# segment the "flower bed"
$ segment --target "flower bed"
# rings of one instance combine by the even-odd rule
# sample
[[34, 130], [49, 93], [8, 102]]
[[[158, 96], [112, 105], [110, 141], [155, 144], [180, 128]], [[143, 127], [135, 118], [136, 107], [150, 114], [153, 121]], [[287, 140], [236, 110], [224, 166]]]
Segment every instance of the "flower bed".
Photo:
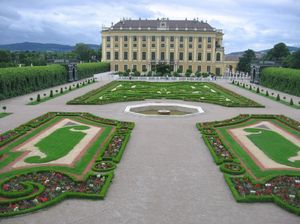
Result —
[[197, 126], [217, 165], [220, 165], [220, 170], [224, 173], [225, 179], [231, 190], [236, 201], [241, 202], [249, 202], [272, 201], [285, 209], [298, 215], [300, 215], [300, 171], [276, 170], [278, 171], [260, 171], [267, 174], [262, 178], [257, 177], [251, 168], [250, 161], [244, 158], [241, 159], [235, 148], [234, 148], [237, 143], [232, 142], [223, 135], [221, 129], [224, 128], [240, 127], [244, 124], [252, 123], [257, 119], [260, 121], [274, 121], [274, 124], [281, 128], [287, 127], [290, 132], [296, 133], [300, 131], [299, 122], [291, 119], [282, 115], [240, 115], [236, 117], [222, 121], [198, 123]]
[[[0, 216], [10, 216], [29, 212], [37, 210], [56, 203], [67, 197], [81, 197], [88, 198], [103, 199], [113, 177], [116, 166], [115, 162], [119, 162], [125, 149], [130, 133], [135, 124], [130, 122], [125, 122], [97, 117], [88, 113], [56, 112], [49, 112], [18, 127], [1, 135], [0, 142], [3, 146], [0, 152], [1, 165], [2, 169], [19, 158], [21, 154], [15, 157], [10, 157], [9, 150], [47, 128], [63, 118], [67, 118], [81, 121], [85, 120], [88, 124], [101, 125], [102, 130], [99, 140], [89, 146], [95, 151], [86, 151], [88, 156], [82, 155], [80, 160], [74, 164], [74, 168], [62, 166], [43, 165], [43, 164], [15, 170], [10, 170], [6, 172], [0, 172]], [[101, 137], [105, 131], [111, 134], [106, 137]], [[103, 155], [108, 161], [101, 161]], [[84, 167], [90, 167], [88, 171]], [[83, 171], [88, 173], [83, 175]]]

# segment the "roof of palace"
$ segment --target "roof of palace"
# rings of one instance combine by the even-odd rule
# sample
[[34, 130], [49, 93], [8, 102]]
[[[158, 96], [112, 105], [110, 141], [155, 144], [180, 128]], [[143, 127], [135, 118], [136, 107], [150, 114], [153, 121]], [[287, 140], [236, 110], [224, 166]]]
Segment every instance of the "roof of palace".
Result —
[[114, 30], [167, 30], [182, 30], [207, 31], [219, 31], [221, 30], [217, 30], [210, 25], [206, 22], [202, 21], [197, 20], [199, 19], [187, 20], [171, 20], [167, 19], [162, 19], [150, 20], [146, 19], [144, 20], [140, 19], [136, 20], [127, 19], [123, 19], [107, 28], [105, 29]]

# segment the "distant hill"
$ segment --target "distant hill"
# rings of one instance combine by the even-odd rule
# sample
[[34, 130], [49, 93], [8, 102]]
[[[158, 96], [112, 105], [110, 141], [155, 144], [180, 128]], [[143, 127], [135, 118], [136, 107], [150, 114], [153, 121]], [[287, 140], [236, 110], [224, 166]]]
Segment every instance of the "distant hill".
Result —
[[[41, 43], [29, 42], [26, 42], [22, 43], [18, 43], [10, 44], [0, 45], [0, 49], [12, 51], [28, 51], [47, 52], [69, 52], [73, 50], [74, 48], [74, 46], [58, 44], [48, 43]], [[90, 48], [95, 50], [99, 50], [100, 46], [99, 45], [91, 44], [87, 44]]]
[[[243, 55], [244, 51], [240, 51], [242, 52], [234, 52], [227, 54], [226, 55], [226, 60], [239, 60], [239, 56], [240, 57]], [[258, 58], [260, 58], [270, 50], [271, 49], [264, 49], [266, 50], [256, 51], [255, 51], [257, 59]], [[300, 50], [300, 47], [287, 46], [290, 52], [292, 53], [296, 51]]]

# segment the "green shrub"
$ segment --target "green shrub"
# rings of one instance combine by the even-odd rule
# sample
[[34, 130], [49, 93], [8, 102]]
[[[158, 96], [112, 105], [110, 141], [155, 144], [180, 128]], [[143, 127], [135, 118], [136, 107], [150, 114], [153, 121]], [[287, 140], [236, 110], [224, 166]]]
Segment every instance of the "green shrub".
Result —
[[51, 89], [50, 94], [50, 95], [48, 96], [53, 97], [53, 89], [52, 91]]
[[37, 100], [35, 101], [40, 102], [41, 98], [40, 99], [40, 94], [37, 95]]
[[266, 92], [266, 96], [269, 96], [269, 94], [267, 90]]
[[43, 89], [62, 84], [67, 82], [67, 71], [63, 66], [59, 65], [51, 65], [47, 66], [22, 67], [4, 68], [0, 68], [0, 100], [8, 98], [26, 94], [35, 91]]
[[252, 90], [252, 86], [250, 84], [249, 90]]
[[294, 105], [292, 97], [290, 100], [290, 105]]
[[95, 74], [108, 71], [110, 70], [110, 65], [109, 63], [99, 62], [101, 63], [98, 62], [94, 63], [85, 63], [79, 64], [77, 65], [78, 77], [80, 79], [87, 78], [92, 76]]
[[60, 91], [61, 95], [63, 92], [63, 88], [61, 88]]
[[261, 73], [261, 84], [267, 87], [275, 89], [284, 92], [298, 96], [300, 96], [300, 71], [299, 69], [281, 68], [277, 68], [271, 67], [269, 68], [264, 68]]
[[259, 86], [258, 88], [257, 86], [256, 93], [260, 93], [260, 91]]
[[276, 101], [280, 101], [280, 96], [281, 95], [277, 94]]

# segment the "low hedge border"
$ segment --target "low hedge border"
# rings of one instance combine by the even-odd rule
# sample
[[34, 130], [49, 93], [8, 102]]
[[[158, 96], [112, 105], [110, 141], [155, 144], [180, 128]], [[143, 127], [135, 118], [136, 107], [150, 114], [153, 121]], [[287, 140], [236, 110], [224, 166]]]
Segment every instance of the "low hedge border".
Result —
[[[109, 161], [115, 165], [110, 169], [98, 171], [96, 172], [105, 172], [101, 175], [107, 177], [103, 185], [99, 194], [93, 194], [81, 192], [65, 192], [49, 201], [41, 203], [34, 207], [27, 209], [22, 209], [12, 212], [0, 213], [0, 217], [4, 217], [17, 215], [35, 211], [54, 204], [57, 203], [65, 198], [80, 198], [84, 197], [98, 199], [103, 199], [107, 192], [111, 181], [114, 175], [113, 171], [117, 166], [112, 162], [119, 162], [125, 149], [127, 143], [129, 139], [131, 130], [135, 127], [134, 122], [127, 122], [97, 117], [91, 114], [78, 112], [75, 113], [71, 112], [49, 112], [26, 123], [18, 127], [13, 130], [14, 135], [10, 136], [7, 138], [1, 138], [1, 136], [5, 136], [12, 131], [9, 131], [0, 135], [0, 143], [4, 147], [13, 141], [22, 136], [49, 122], [56, 117], [63, 116], [74, 116], [102, 124], [115, 126], [114, 134], [111, 138], [115, 135], [123, 136], [123, 139], [121, 147], [117, 155]], [[0, 195], [8, 198], [4, 201], [0, 201], [0, 206], [9, 203], [16, 203], [22, 200], [26, 200], [39, 195], [44, 191], [44, 186], [34, 182], [28, 181], [20, 182], [24, 189], [20, 191], [3, 191], [3, 185], [10, 179], [15, 176], [10, 176], [1, 182], [0, 183]], [[25, 175], [29, 173], [48, 172], [60, 172], [58, 171], [54, 171], [36, 168], [36, 171], [21, 170], [17, 176], [21, 175]], [[84, 178], [87, 179], [94, 175], [92, 168], [91, 171], [86, 174]], [[62, 173], [75, 181], [74, 178], [65, 172]], [[105, 144], [109, 144], [111, 139], [108, 140]], [[104, 146], [102, 150], [106, 150]]]
[[[209, 150], [216, 164], [219, 165], [219, 169], [224, 173], [224, 178], [230, 189], [234, 197], [237, 202], [273, 202], [284, 209], [297, 215], [300, 215], [300, 207], [293, 204], [290, 204], [288, 200], [285, 201], [274, 193], [269, 194], [253, 195], [251, 194], [242, 196], [235, 187], [232, 181], [232, 178], [239, 177], [244, 178], [248, 178], [251, 182], [252, 186], [259, 184], [263, 186], [266, 186], [267, 182], [274, 184], [272, 190], [276, 189], [276, 183], [282, 181], [285, 183], [290, 183], [280, 178], [289, 178], [298, 179], [298, 185], [284, 185], [284, 187], [288, 188], [292, 187], [296, 193], [293, 197], [300, 198], [300, 175], [288, 175], [282, 176], [278, 175], [268, 176], [267, 178], [263, 178], [260, 182], [256, 181], [252, 178], [241, 164], [238, 158], [234, 156], [230, 159], [225, 159], [219, 156], [214, 149], [209, 139], [210, 138], [219, 138], [223, 145], [230, 153], [232, 149], [228, 148], [225, 146], [215, 130], [216, 127], [228, 126], [243, 123], [247, 121], [252, 118], [261, 119], [275, 119], [296, 130], [300, 132], [300, 122], [291, 119], [282, 115], [252, 115], [242, 114], [233, 118], [222, 121], [199, 123], [196, 124], [197, 129], [201, 132], [203, 139]], [[239, 166], [241, 169], [237, 171], [225, 168], [226, 164], [233, 164]], [[267, 187], [262, 187], [261, 191], [265, 193], [266, 189]], [[286, 192], [292, 192], [291, 190]]]

